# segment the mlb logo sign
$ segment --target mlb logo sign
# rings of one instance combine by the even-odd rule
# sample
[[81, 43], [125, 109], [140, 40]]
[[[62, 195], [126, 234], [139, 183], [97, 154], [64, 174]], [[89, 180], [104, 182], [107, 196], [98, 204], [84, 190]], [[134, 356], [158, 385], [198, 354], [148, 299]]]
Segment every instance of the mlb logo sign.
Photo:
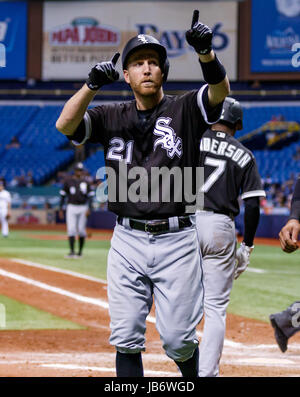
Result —
[[6, 67], [6, 48], [4, 44], [0, 43], [0, 67]]

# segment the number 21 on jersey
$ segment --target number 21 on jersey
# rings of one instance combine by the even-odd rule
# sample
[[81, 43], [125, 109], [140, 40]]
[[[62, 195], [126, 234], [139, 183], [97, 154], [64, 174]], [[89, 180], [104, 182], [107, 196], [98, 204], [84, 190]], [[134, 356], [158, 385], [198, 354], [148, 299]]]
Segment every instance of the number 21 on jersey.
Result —
[[109, 142], [110, 147], [109, 147], [106, 158], [110, 160], [125, 161], [126, 164], [130, 164], [132, 161], [133, 147], [134, 141], [128, 141], [126, 144], [122, 138], [112, 138]]

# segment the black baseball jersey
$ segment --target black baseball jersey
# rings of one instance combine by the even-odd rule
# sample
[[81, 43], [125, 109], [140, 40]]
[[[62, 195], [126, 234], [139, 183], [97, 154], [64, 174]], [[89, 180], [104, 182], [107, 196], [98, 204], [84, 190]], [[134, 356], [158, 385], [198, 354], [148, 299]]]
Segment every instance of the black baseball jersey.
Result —
[[292, 197], [290, 213], [289, 219], [296, 219], [300, 221], [300, 177], [298, 177], [294, 190], [294, 192]]
[[265, 193], [262, 187], [261, 180], [257, 167], [255, 159], [251, 151], [245, 147], [235, 138], [223, 132], [213, 131], [207, 128], [200, 142], [200, 166], [204, 168], [204, 180], [200, 191], [204, 193], [204, 208], [223, 213], [230, 213], [235, 216], [238, 215], [240, 210], [238, 200], [239, 195], [243, 199], [254, 197], [264, 197]]
[[[118, 177], [108, 182], [108, 186], [116, 184], [116, 190], [108, 199], [108, 209], [120, 216], [144, 219], [160, 219], [172, 216], [184, 215], [187, 203], [184, 196], [184, 178], [183, 167], [196, 167], [199, 155], [197, 142], [207, 128], [207, 124], [212, 124], [219, 119], [222, 108], [222, 103], [213, 109], [208, 106], [208, 85], [203, 85], [200, 90], [194, 90], [179, 96], [173, 96], [165, 95], [161, 102], [150, 112], [138, 112], [135, 100], [117, 104], [107, 104], [87, 110], [84, 119], [85, 127], [84, 131], [85, 135], [73, 133], [73, 143], [83, 143], [87, 141], [94, 143], [101, 143], [104, 147], [106, 169], [112, 169]], [[174, 172], [175, 177], [169, 175], [170, 187], [168, 196], [163, 190], [166, 186], [165, 179], [158, 177], [156, 171], [162, 168]], [[141, 200], [132, 201], [130, 194], [134, 190]]]
[[87, 204], [94, 195], [94, 191], [91, 190], [90, 183], [84, 178], [69, 177], [65, 182], [63, 187], [60, 191], [60, 195], [67, 199], [67, 203], [77, 205]]

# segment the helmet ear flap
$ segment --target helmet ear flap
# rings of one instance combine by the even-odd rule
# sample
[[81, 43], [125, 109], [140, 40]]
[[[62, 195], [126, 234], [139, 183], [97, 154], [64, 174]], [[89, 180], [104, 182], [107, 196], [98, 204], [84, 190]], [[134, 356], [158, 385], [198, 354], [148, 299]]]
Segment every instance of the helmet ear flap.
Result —
[[170, 65], [168, 58], [166, 58], [165, 61], [163, 69], [163, 81], [165, 82], [167, 79], [169, 71]]

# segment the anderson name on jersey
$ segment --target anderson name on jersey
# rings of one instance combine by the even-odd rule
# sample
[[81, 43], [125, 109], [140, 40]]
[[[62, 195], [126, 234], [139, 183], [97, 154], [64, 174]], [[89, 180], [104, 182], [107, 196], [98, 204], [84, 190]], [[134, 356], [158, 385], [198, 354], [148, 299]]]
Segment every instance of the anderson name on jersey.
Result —
[[204, 183], [200, 189], [204, 194], [204, 208], [237, 216], [240, 210], [237, 198], [240, 194], [242, 199], [253, 197], [264, 197], [265, 193], [262, 186], [255, 159], [251, 151], [245, 147], [235, 138], [223, 132], [214, 131], [207, 129], [203, 135], [199, 146], [200, 150], [200, 156], [199, 165], [204, 168]]

